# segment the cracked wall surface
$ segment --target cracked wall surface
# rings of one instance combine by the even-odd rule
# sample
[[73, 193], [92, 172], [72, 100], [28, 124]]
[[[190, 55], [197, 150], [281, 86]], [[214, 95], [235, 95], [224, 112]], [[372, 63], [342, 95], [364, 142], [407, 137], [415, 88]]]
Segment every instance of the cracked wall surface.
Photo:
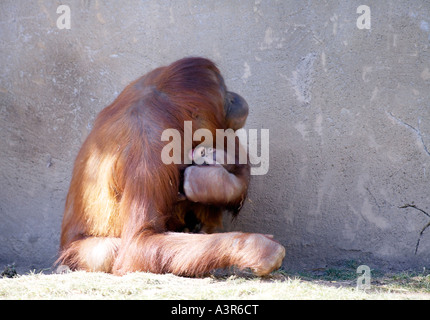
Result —
[[0, 2], [0, 151], [0, 266], [14, 262], [20, 268], [48, 268], [56, 258], [63, 208], [72, 170], [72, 164], [81, 144], [91, 129], [96, 114], [113, 100], [129, 82], [154, 68], [185, 56], [205, 56], [215, 61], [224, 75], [228, 86], [245, 97], [251, 106], [247, 129], [270, 129], [270, 169], [266, 175], [253, 176], [248, 199], [238, 219], [233, 223], [226, 217], [225, 229], [273, 234], [287, 249], [284, 267], [290, 269], [317, 269], [352, 260], [377, 268], [398, 269], [430, 267], [430, 232], [428, 215], [430, 208], [430, 2], [422, 0], [394, 1], [383, 0], [367, 4], [371, 11], [371, 30], [357, 28], [357, 10], [362, 1], [154, 1], [64, 1], [71, 9], [71, 30], [56, 27], [58, 1], [6, 1]]

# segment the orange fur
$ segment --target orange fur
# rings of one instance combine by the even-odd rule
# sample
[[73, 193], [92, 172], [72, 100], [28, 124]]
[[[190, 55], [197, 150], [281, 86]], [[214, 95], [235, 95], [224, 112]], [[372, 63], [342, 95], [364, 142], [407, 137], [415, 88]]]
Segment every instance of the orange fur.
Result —
[[128, 85], [112, 104], [100, 112], [90, 133], [77, 156], [64, 211], [58, 263], [67, 265], [72, 269], [109, 272], [120, 274], [139, 270], [161, 273], [170, 272], [181, 275], [194, 276], [201, 275], [213, 269], [237, 265], [243, 268], [250, 267], [263, 274], [273, 268], [262, 267], [267, 263], [273, 267], [278, 266], [283, 247], [265, 236], [239, 233], [211, 234], [192, 234], [172, 232], [186, 229], [188, 219], [190, 215], [205, 226], [202, 230], [211, 232], [220, 226], [222, 211], [227, 209], [237, 213], [245, 197], [249, 180], [249, 165], [230, 165], [227, 169], [235, 183], [241, 186], [241, 193], [224, 203], [210, 204], [192, 202], [188, 200], [178, 202], [178, 192], [182, 189], [184, 171], [188, 165], [163, 164], [160, 155], [164, 145], [160, 139], [163, 129], [175, 128], [183, 135], [183, 121], [192, 121], [193, 130], [206, 127], [215, 135], [215, 129], [226, 129], [227, 123], [225, 105], [226, 88], [219, 71], [211, 61], [201, 58], [185, 58], [165, 67], [158, 68]]

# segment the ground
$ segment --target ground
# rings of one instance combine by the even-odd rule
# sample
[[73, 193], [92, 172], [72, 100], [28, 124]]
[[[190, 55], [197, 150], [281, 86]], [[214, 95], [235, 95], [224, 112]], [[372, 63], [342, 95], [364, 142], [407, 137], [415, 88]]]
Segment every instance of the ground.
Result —
[[[223, 299], [251, 299], [255, 300], [264, 299], [346, 299], [350, 300], [377, 299], [411, 299], [430, 300], [430, 273], [424, 269], [422, 273], [408, 272], [389, 274], [372, 271], [371, 288], [367, 290], [356, 289], [357, 275], [353, 269], [329, 269], [303, 273], [291, 273], [284, 271], [276, 271], [269, 276], [261, 278], [253, 276], [245, 272], [238, 275], [228, 275], [218, 274], [203, 278], [187, 278], [170, 275], [159, 275], [141, 272], [129, 274], [121, 277], [103, 273], [72, 272], [63, 274], [30, 273], [22, 275], [14, 275], [9, 268], [8, 272], [0, 281], [0, 299]], [[12, 278], [5, 277], [13, 274]]]

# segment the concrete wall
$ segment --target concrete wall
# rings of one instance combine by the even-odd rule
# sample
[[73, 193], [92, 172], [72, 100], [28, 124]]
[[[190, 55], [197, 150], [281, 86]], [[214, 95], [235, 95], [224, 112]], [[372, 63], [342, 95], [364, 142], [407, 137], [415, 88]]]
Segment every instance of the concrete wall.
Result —
[[[246, 97], [251, 108], [247, 128], [270, 128], [270, 169], [267, 175], [253, 177], [249, 199], [236, 223], [226, 222], [226, 229], [272, 233], [288, 249], [284, 267], [292, 269], [314, 269], [354, 260], [371, 266], [397, 269], [430, 267], [430, 227], [419, 235], [430, 220], [430, 2], [423, 0], [340, 1], [120, 1], [27, 1], [1, 0], [0, 9], [0, 265], [14, 262], [21, 268], [48, 268], [56, 257], [62, 213], [74, 159], [98, 112], [112, 101], [129, 82], [155, 67], [167, 64], [184, 56], [196, 55], [211, 58], [219, 65], [230, 88]], [[61, 4], [68, 4], [71, 10], [71, 29], [58, 30], [56, 9]], [[357, 6], [368, 4], [371, 11], [371, 29], [357, 28]], [[418, 207], [398, 208], [407, 204]]]

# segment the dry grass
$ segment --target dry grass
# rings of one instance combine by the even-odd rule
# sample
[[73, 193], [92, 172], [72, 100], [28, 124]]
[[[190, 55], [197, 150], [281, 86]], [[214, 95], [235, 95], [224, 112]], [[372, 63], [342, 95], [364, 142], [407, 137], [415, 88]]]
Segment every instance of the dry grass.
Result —
[[341, 273], [333, 275], [331, 271], [322, 276], [308, 275], [294, 275], [283, 272], [275, 272], [271, 276], [264, 278], [245, 276], [208, 277], [197, 279], [179, 277], [172, 275], [159, 275], [141, 272], [119, 277], [103, 273], [72, 272], [65, 274], [40, 274], [32, 273], [11, 278], [0, 278], [0, 299], [226, 299], [337, 299], [421, 299], [430, 300], [430, 275], [408, 274], [383, 275], [372, 279], [372, 289], [365, 291], [355, 289], [355, 279], [348, 279], [349, 275]]

